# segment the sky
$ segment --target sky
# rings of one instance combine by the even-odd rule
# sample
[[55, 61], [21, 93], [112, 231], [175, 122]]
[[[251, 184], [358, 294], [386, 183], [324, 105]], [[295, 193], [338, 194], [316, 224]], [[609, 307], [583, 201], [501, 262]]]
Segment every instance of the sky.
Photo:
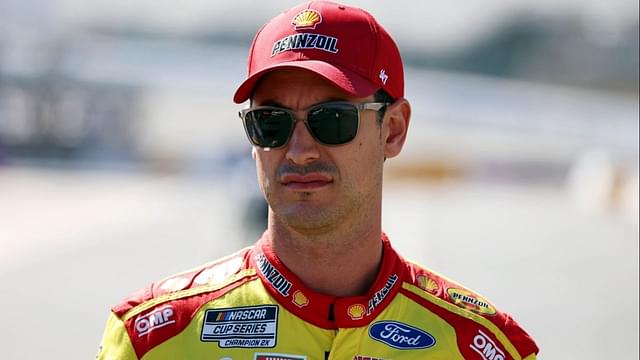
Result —
[[[0, 13], [10, 14], [9, 21], [20, 23], [47, 31], [63, 32], [98, 24], [112, 24], [132, 26], [146, 26], [158, 29], [178, 32], [187, 32], [196, 29], [207, 29], [215, 31], [242, 31], [251, 33], [272, 16], [300, 2], [299, 0], [272, 0], [268, 1], [248, 0], [219, 1], [215, 0], [183, 0], [179, 2], [163, 0], [0, 0]], [[461, 2], [438, 0], [425, 1], [405, 0], [382, 1], [364, 0], [347, 0], [343, 3], [368, 9], [396, 37], [402, 42], [436, 48], [458, 47], [497, 27], [510, 14], [518, 13], [537, 14], [555, 14], [570, 13], [577, 14], [588, 23], [605, 30], [614, 28], [620, 24], [638, 19], [638, 0], [468, 0]]]

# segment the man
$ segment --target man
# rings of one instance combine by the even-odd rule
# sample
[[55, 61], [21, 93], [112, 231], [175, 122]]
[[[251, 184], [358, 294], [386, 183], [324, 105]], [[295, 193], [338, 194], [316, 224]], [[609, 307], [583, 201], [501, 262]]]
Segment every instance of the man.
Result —
[[382, 171], [385, 160], [399, 154], [406, 139], [411, 110], [404, 94], [402, 59], [393, 40], [371, 15], [360, 9], [316, 0], [293, 8], [269, 21], [256, 35], [249, 56], [249, 75], [235, 93], [234, 102], [250, 101], [250, 107], [240, 114], [252, 147], [260, 186], [269, 206], [267, 229], [257, 244], [228, 257], [153, 284], [114, 307], [109, 318], [98, 359], [480, 359], [489, 360], [534, 359], [538, 350], [532, 339], [510, 317], [473, 292], [397, 255], [381, 228]]

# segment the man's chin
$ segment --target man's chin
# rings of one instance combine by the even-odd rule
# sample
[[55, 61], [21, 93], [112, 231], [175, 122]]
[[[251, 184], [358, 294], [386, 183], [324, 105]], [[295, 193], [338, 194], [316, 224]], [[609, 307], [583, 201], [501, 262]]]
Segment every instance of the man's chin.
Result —
[[326, 206], [321, 206], [307, 202], [303, 202], [288, 206], [275, 212], [284, 224], [291, 228], [301, 232], [314, 232], [318, 231], [323, 232], [330, 228], [334, 227], [339, 219], [334, 208], [330, 208]]

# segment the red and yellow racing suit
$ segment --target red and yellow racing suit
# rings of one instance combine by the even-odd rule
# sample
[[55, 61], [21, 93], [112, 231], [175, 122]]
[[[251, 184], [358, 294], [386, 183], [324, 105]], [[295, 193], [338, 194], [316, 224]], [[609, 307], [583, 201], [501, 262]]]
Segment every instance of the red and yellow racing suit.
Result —
[[498, 310], [483, 297], [465, 288], [399, 256], [383, 233], [383, 258], [375, 283], [366, 295], [351, 297], [334, 297], [318, 293], [308, 288], [281, 263], [265, 240], [225, 258], [151, 284], [113, 308], [108, 320], [97, 359], [108, 360], [224, 359], [299, 360], [424, 359], [533, 360], [539, 350], [532, 338], [508, 315]]

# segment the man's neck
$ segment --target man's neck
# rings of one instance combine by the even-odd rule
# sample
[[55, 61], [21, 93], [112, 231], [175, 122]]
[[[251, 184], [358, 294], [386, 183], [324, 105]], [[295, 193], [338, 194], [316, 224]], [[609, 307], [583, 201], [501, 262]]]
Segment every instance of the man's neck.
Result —
[[375, 280], [382, 257], [381, 225], [379, 219], [376, 223], [358, 227], [348, 226], [348, 231], [333, 231], [320, 234], [306, 235], [295, 232], [288, 228], [283, 224], [273, 220], [271, 215], [266, 235], [275, 253], [285, 266], [293, 272], [308, 287], [323, 294], [335, 296], [354, 296], [366, 293]]

